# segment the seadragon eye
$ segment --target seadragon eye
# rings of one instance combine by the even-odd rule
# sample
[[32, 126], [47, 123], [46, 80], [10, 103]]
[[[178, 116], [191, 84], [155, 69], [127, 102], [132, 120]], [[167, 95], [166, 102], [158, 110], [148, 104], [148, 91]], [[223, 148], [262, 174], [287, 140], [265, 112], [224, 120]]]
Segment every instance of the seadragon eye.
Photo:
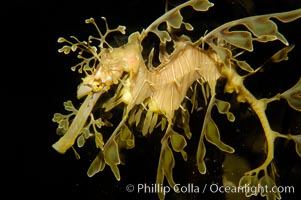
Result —
[[101, 91], [102, 87], [103, 89], [103, 84], [102, 84], [98, 81], [94, 81], [92, 84], [92, 88], [93, 92], [97, 92]]

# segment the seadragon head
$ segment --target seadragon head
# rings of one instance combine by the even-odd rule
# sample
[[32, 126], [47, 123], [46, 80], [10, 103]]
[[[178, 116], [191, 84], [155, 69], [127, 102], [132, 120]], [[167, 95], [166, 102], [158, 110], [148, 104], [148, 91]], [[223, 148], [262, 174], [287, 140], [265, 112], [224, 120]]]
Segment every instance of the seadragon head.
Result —
[[[71, 52], [78, 52], [77, 57], [82, 60], [76, 65], [71, 68], [74, 72], [76, 70], [80, 73], [85, 73], [85, 76], [78, 87], [77, 94], [77, 98], [79, 99], [86, 96], [85, 100], [79, 110], [75, 109], [70, 101], [64, 103], [65, 109], [73, 112], [66, 116], [56, 113], [53, 120], [59, 124], [57, 132], [64, 135], [60, 140], [53, 145], [54, 149], [61, 153], [64, 153], [74, 144], [77, 137], [90, 127], [90, 124], [87, 125], [87, 118], [93, 118], [91, 113], [94, 106], [101, 95], [110, 90], [111, 86], [119, 84], [121, 86], [125, 84], [124, 78], [130, 76], [135, 76], [139, 67], [144, 62], [141, 53], [142, 49], [140, 41], [140, 34], [137, 32], [128, 37], [128, 43], [115, 48], [112, 47], [106, 40], [106, 38], [110, 33], [115, 32], [125, 33], [125, 26], [119, 26], [114, 29], [109, 29], [105, 18], [101, 18], [105, 21], [106, 27], [106, 32], [103, 34], [96, 24], [93, 18], [91, 18], [85, 21], [94, 25], [99, 33], [98, 37], [90, 36], [87, 41], [81, 41], [72, 35], [70, 40], [63, 38], [58, 39], [58, 43], [67, 43], [58, 52], [68, 54]], [[72, 122], [69, 127], [69, 121], [73, 121]], [[95, 119], [95, 123], [99, 123]]]
[[[100, 43], [99, 48], [90, 47], [85, 44], [85, 48], [89, 49], [92, 54], [92, 58], [95, 66], [92, 70], [89, 67], [88, 70], [91, 70], [91, 74], [87, 74], [87, 75], [82, 81], [78, 88], [77, 95], [79, 99], [87, 95], [92, 93], [96, 93], [102, 91], [108, 91], [111, 85], [118, 84], [122, 78], [125, 72], [129, 73], [130, 72], [135, 74], [139, 66], [141, 58], [140, 54], [141, 50], [141, 46], [139, 40], [140, 35], [137, 33], [130, 36], [127, 44], [121, 46], [116, 48], [112, 48], [105, 40], [105, 36], [109, 33], [115, 31], [113, 30], [123, 31], [123, 27], [119, 26], [117, 29], [111, 30], [107, 30], [106, 35], [100, 35]], [[103, 43], [107, 44], [108, 48], [103, 48]], [[89, 22], [94, 22], [94, 20], [90, 19]], [[96, 53], [98, 49], [100, 52]]]
[[103, 90], [108, 90], [111, 85], [119, 83], [121, 79], [124, 72], [129, 72], [136, 73], [139, 66], [140, 58], [138, 53], [140, 52], [140, 46], [138, 42], [138, 34], [136, 34], [129, 38], [130, 41], [126, 44], [118, 48], [106, 49], [108, 48], [102, 49], [101, 56], [98, 61], [99, 61], [97, 67], [92, 74], [85, 77], [79, 87], [78, 86], [77, 97], [80, 98], [92, 92], [94, 93]]

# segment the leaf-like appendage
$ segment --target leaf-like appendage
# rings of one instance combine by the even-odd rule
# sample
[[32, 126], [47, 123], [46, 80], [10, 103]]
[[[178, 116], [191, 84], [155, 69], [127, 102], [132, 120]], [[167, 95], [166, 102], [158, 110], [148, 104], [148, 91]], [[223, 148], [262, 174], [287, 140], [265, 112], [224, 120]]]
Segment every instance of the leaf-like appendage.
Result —
[[103, 119], [99, 118], [95, 120], [94, 119], [93, 124], [94, 124], [99, 128], [100, 128], [106, 124], [101, 120]]
[[59, 123], [59, 124], [58, 128], [65, 133], [69, 128], [69, 123], [70, 117], [77, 114], [78, 110], [75, 108], [70, 100], [69, 100], [65, 102], [64, 103], [65, 110], [69, 111], [72, 113], [65, 115], [63, 115], [59, 113], [55, 113], [53, 119], [53, 121]]
[[287, 45], [288, 43], [282, 34], [279, 33], [277, 29], [277, 25], [272, 21], [269, 19], [274, 16], [268, 15], [263, 15], [265, 16], [260, 16], [248, 17], [242, 24], [246, 26], [257, 38], [257, 40], [261, 42], [265, 42], [272, 41], [277, 39]]
[[[255, 16], [245, 18], [229, 22], [215, 29], [209, 33], [204, 37], [204, 41], [216, 51], [226, 66], [230, 66], [230, 61], [232, 58], [232, 52], [224, 48], [225, 45], [229, 44], [244, 50], [253, 51], [253, 41], [266, 42], [278, 40], [288, 46], [288, 43], [284, 36], [278, 32], [277, 25], [270, 18], [276, 18], [283, 22], [289, 22], [297, 19], [301, 17], [301, 9], [287, 12]], [[244, 25], [250, 32], [242, 30], [242, 31], [234, 30], [236, 31], [230, 31], [231, 28], [238, 26], [239, 25]], [[247, 65], [243, 65], [244, 68]]]
[[135, 124], [137, 127], [141, 119], [141, 117], [143, 110], [141, 109], [139, 109], [135, 115], [135, 119], [134, 117], [135, 121]]
[[170, 138], [171, 144], [174, 150], [174, 151], [179, 152], [181, 152], [182, 155], [184, 160], [186, 161], [187, 159], [187, 154], [184, 150], [185, 146], [186, 148], [187, 143], [185, 137], [176, 132], [172, 130], [172, 132]]
[[123, 125], [123, 127], [121, 129], [120, 135], [120, 139], [123, 145], [119, 144], [121, 145], [118, 147], [122, 148], [123, 147], [127, 149], [131, 149], [135, 147], [135, 138], [132, 132], [128, 127], [129, 126]]
[[57, 51], [60, 53], [64, 52], [62, 53], [66, 54], [69, 54], [71, 49], [71, 47], [67, 45], [65, 45]]
[[94, 176], [97, 173], [101, 171], [105, 168], [105, 163], [104, 158], [103, 151], [100, 151], [98, 155], [95, 158], [91, 164], [87, 172], [87, 175], [90, 177]]
[[[270, 62], [277, 63], [279, 62], [288, 60], [288, 53], [293, 49], [295, 45], [289, 45], [284, 47], [273, 55], [273, 56], [266, 61], [259, 67], [255, 70], [251, 71], [247, 70], [245, 71], [251, 72], [247, 75], [246, 76], [254, 74], [257, 72], [262, 72], [263, 68], [269, 64]], [[240, 66], [239, 62], [245, 62], [243, 61], [239, 61], [235, 60], [241, 69], [246, 70], [241, 66]]]
[[69, 117], [67, 117], [59, 123], [59, 128], [61, 128], [65, 131], [67, 131], [69, 127]]
[[231, 106], [229, 102], [224, 101], [217, 99], [215, 101], [215, 105], [217, 106], [219, 113], [224, 114], [228, 115], [227, 116], [227, 118], [230, 122], [234, 122], [235, 120], [235, 116], [229, 111]]
[[252, 73], [250, 72], [254, 72], [253, 68], [245, 61], [243, 61], [235, 60], [238, 66], [243, 70]]
[[93, 133], [95, 134], [95, 143], [97, 148], [102, 149], [103, 149], [104, 143], [102, 134], [98, 132]]
[[[175, 161], [172, 150], [171, 149], [169, 146], [169, 137], [163, 137], [161, 143], [162, 143], [161, 150], [158, 167], [157, 171], [156, 184], [161, 185], [163, 185], [164, 177], [165, 176], [170, 186], [176, 190], [178, 190], [178, 188], [175, 183], [173, 179], [173, 174], [172, 172], [175, 165]], [[160, 199], [161, 200], [163, 200], [165, 195], [162, 191], [159, 191], [158, 195]], [[165, 134], [171, 134], [173, 133], [167, 132]], [[169, 126], [168, 129], [170, 128]]]
[[162, 166], [163, 170], [168, 182], [171, 187], [175, 187], [176, 184], [175, 183], [173, 179], [173, 175], [172, 171], [175, 165], [175, 161], [174, 158], [173, 153], [168, 144], [164, 145], [162, 145], [162, 158], [161, 156], [162, 162]]
[[290, 45], [286, 47], [285, 47], [280, 50], [275, 54], [271, 57], [271, 61], [275, 63], [280, 62], [284, 60], [288, 60], [288, 53], [293, 49], [295, 45]]
[[99, 38], [91, 36], [89, 37], [89, 41], [93, 40], [94, 39], [98, 40], [100, 43], [99, 47], [101, 48], [105, 48], [104, 47], [103, 45], [105, 44], [110, 48], [112, 48], [108, 42], [107, 43], [106, 38], [110, 33], [115, 32], [119, 32], [123, 34], [125, 34], [125, 31], [126, 27], [124, 26], [118, 26], [118, 27], [114, 29], [110, 29], [108, 25], [107, 21], [105, 17], [101, 17], [104, 22], [105, 22], [106, 32], [103, 34], [98, 27], [94, 19], [93, 18], [87, 19], [85, 21], [88, 25], [89, 23], [94, 25], [98, 32], [99, 36], [98, 36]]
[[229, 113], [230, 105], [228, 102], [222, 101], [217, 99], [213, 96], [210, 101], [207, 110], [205, 117], [201, 135], [198, 146], [197, 153], [197, 161], [198, 169], [201, 174], [205, 174], [206, 172], [206, 166], [204, 160], [205, 155], [206, 153], [206, 149], [204, 143], [204, 137], [205, 137], [207, 141], [219, 148], [221, 150], [225, 152], [232, 153], [235, 151], [232, 147], [224, 143], [220, 140], [220, 135], [219, 130], [217, 126], [213, 120], [211, 116], [211, 112], [214, 105], [216, 105], [217, 106], [220, 113], [224, 114], [226, 113], [230, 121], [235, 119], [233, 114], [230, 111]]
[[[259, 180], [258, 182], [257, 174], [253, 175], [246, 175], [242, 177], [239, 181], [239, 187], [246, 188], [257, 188], [258, 186]], [[259, 191], [260, 190], [254, 189], [256, 190], [252, 189], [250, 190], [246, 190], [245, 193], [246, 197], [248, 197], [253, 196], [251, 195], [257, 196], [257, 195]]]
[[193, 30], [193, 28], [190, 24], [183, 22], [183, 18], [180, 12], [181, 9], [188, 6], [192, 6], [194, 10], [201, 11], [206, 11], [215, 4], [211, 3], [207, 0], [190, 0], [180, 5], [169, 11], [162, 16], [151, 24], [142, 34], [142, 38], [146, 36], [149, 32], [153, 32], [155, 34], [159, 37], [161, 43], [165, 45], [166, 41], [171, 41], [170, 33], [168, 31], [160, 30], [159, 30], [158, 26], [164, 22], [166, 22], [168, 29], [171, 27], [177, 29], [179, 29], [181, 26], [183, 24], [187, 30]]
[[107, 144], [106, 142], [106, 145], [103, 151], [104, 155], [104, 159], [107, 164], [111, 167], [111, 169], [115, 176], [117, 180], [120, 180], [120, 173], [118, 168], [117, 165], [119, 165], [121, 161], [120, 160], [118, 146], [114, 139], [113, 138], [110, 142], [109, 140]]
[[57, 128], [57, 134], [62, 135], [60, 134], [65, 134], [69, 127], [69, 120], [70, 116], [68, 115], [64, 115], [60, 113], [55, 113], [53, 118], [52, 120], [53, 122], [57, 122], [59, 124]]
[[85, 72], [87, 74], [92, 74], [96, 67], [99, 62], [101, 55], [108, 49], [113, 49], [110, 44], [106, 41], [106, 37], [113, 32], [120, 32], [121, 34], [125, 34], [125, 26], [119, 26], [113, 29], [110, 29], [107, 23], [106, 18], [102, 17], [102, 19], [105, 23], [106, 28], [105, 33], [101, 32], [93, 18], [87, 19], [85, 22], [88, 24], [93, 24], [98, 32], [98, 36], [94, 37], [95, 36], [89, 36], [87, 41], [80, 41], [76, 36], [70, 36], [71, 40], [68, 40], [62, 37], [58, 38], [58, 43], [68, 43], [58, 50], [59, 53], [69, 54], [71, 51], [74, 52], [78, 51], [77, 57], [82, 60], [82, 61], [72, 67], [71, 66], [72, 71], [78, 70], [79, 73]]
[[293, 87], [281, 94], [281, 97], [286, 99], [289, 105], [294, 109], [300, 112], [301, 112], [301, 77], [299, 80]]
[[225, 152], [232, 153], [235, 151], [232, 147], [224, 143], [220, 140], [220, 135], [219, 130], [216, 124], [212, 119], [211, 117], [207, 117], [209, 118], [205, 119], [204, 125], [204, 129], [203, 129], [205, 136], [207, 140], [208, 141], [219, 148], [221, 150]]
[[84, 127], [82, 130], [82, 132], [84, 136], [85, 139], [88, 139], [90, 136], [90, 132], [88, 128], [89, 127]]
[[281, 199], [281, 196], [274, 181], [270, 176], [266, 175], [264, 175], [259, 181], [259, 185], [265, 188], [261, 190], [261, 195], [262, 197], [266, 196], [267, 200], [272, 200]]
[[204, 160], [206, 153], [206, 148], [204, 144], [203, 137], [201, 137], [198, 145], [197, 154], [197, 161], [198, 169], [201, 174], [205, 174], [206, 172], [206, 165]]
[[161, 131], [163, 131], [167, 125], [167, 119], [166, 118], [162, 118], [160, 123], [161, 125]]
[[126, 141], [129, 137], [130, 139], [131, 134], [132, 134], [130, 130], [127, 126], [127, 125], [124, 124], [120, 131], [121, 131], [120, 134], [120, 139], [124, 141]]
[[65, 115], [64, 115], [60, 113], [55, 113], [52, 119], [53, 122], [55, 122], [59, 123], [63, 120]]
[[301, 135], [290, 135], [290, 136], [293, 140], [295, 143], [295, 148], [297, 153], [301, 158]]
[[245, 49], [246, 50], [251, 51], [253, 50], [252, 41], [252, 34], [246, 31], [229, 31], [229, 29], [227, 28], [223, 30], [221, 30], [220, 35], [219, 37], [223, 38], [225, 41], [239, 48]]
[[192, 132], [191, 134], [189, 122], [190, 116], [189, 112], [186, 108], [186, 110], [181, 109], [180, 122], [178, 124], [179, 127], [183, 129], [185, 134], [188, 139], [190, 139], [192, 136]]
[[158, 120], [158, 114], [156, 113], [154, 113], [152, 117], [149, 129], [149, 133], [152, 133], [157, 124]]
[[79, 147], [83, 147], [85, 143], [85, 139], [83, 135], [84, 134], [82, 134], [78, 136], [77, 141], [77, 146]]
[[[163, 185], [164, 177], [164, 172], [161, 166], [161, 155], [160, 157], [159, 164], [157, 172], [156, 180], [156, 184], [161, 185]], [[159, 191], [158, 194], [160, 200], [163, 200], [165, 195], [162, 191]]]
[[153, 114], [153, 112], [149, 111], [146, 113], [146, 118], [145, 116], [142, 132], [143, 136], [147, 135], [147, 134], [149, 130], [150, 125], [152, 120]]
[[296, 9], [296, 10], [280, 13], [273, 14], [269, 14], [281, 21], [285, 23], [291, 22], [301, 17], [301, 9]]
[[69, 128], [69, 124], [70, 118], [71, 117], [77, 114], [78, 110], [75, 108], [74, 107], [71, 101], [70, 100], [65, 102], [64, 103], [65, 110], [69, 111], [72, 113], [65, 115], [64, 115], [60, 113], [55, 113], [52, 119], [52, 121], [57, 123], [59, 124], [56, 132], [57, 132], [58, 135], [63, 135], [67, 132]]

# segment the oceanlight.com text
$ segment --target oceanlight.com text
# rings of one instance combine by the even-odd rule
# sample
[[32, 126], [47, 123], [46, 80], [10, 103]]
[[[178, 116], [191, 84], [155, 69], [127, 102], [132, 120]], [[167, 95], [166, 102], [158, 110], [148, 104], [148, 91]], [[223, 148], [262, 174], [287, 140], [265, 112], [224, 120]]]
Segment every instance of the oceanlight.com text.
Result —
[[220, 185], [216, 183], [209, 184], [205, 184], [202, 186], [196, 185], [192, 183], [189, 183], [185, 185], [175, 184], [175, 186], [171, 187], [167, 185], [159, 184], [151, 184], [143, 183], [138, 185], [128, 184], [126, 187], [126, 191], [132, 193], [130, 192], [145, 193], [143, 194], [161, 193], [166, 194], [170, 192], [181, 193], [203, 193], [207, 192], [214, 193], [240, 193], [251, 194], [255, 195], [259, 193], [285, 193], [294, 194], [295, 190], [294, 186], [266, 186], [268, 185], [263, 186], [259, 184], [255, 186], [253, 185], [246, 184], [242, 186], [226, 186]]

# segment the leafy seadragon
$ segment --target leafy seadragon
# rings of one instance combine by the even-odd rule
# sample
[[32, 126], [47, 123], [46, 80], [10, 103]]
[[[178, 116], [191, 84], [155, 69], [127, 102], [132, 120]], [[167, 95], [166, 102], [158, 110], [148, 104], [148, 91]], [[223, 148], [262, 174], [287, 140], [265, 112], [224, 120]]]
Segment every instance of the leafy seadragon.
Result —
[[[130, 149], [135, 147], [135, 133], [131, 129], [140, 125], [143, 136], [151, 134], [159, 127], [164, 131], [161, 141], [161, 151], [157, 171], [156, 184], [163, 184], [165, 177], [170, 186], [177, 189], [173, 176], [173, 169], [175, 165], [174, 151], [181, 153], [183, 159], [187, 160], [185, 149], [188, 140], [193, 135], [190, 131], [189, 122], [190, 113], [198, 111], [197, 93], [203, 94], [207, 107], [196, 155], [198, 169], [201, 174], [206, 174], [206, 166], [205, 159], [206, 153], [205, 140], [227, 153], [234, 153], [234, 148], [221, 141], [218, 127], [211, 116], [212, 110], [215, 106], [220, 114], [225, 114], [231, 123], [235, 120], [234, 114], [230, 112], [231, 103], [216, 98], [216, 89], [217, 81], [221, 78], [226, 80], [224, 88], [224, 93], [235, 93], [239, 102], [247, 103], [256, 114], [262, 126], [265, 135], [267, 146], [267, 153], [265, 161], [257, 168], [247, 172], [240, 180], [239, 185], [265, 185], [270, 188], [276, 185], [274, 180], [270, 175], [268, 168], [274, 158], [274, 142], [277, 137], [295, 141], [296, 153], [301, 157], [301, 135], [283, 134], [272, 130], [265, 112], [266, 108], [269, 103], [283, 99], [287, 101], [289, 106], [296, 110], [301, 112], [301, 79], [291, 88], [286, 91], [271, 98], [258, 99], [244, 86], [244, 79], [257, 73], [263, 66], [256, 69], [249, 65], [247, 61], [238, 59], [244, 51], [253, 52], [253, 41], [264, 43], [277, 40], [281, 41], [285, 47], [272, 56], [270, 61], [276, 63], [288, 59], [287, 54], [294, 48], [278, 30], [276, 24], [272, 19], [285, 23], [293, 21], [301, 17], [301, 9], [281, 13], [277, 13], [248, 17], [226, 23], [209, 32], [195, 41], [184, 35], [179, 36], [178, 31], [184, 29], [193, 32], [193, 26], [183, 20], [180, 9], [191, 6], [196, 11], [204, 12], [214, 5], [207, 0], [190, 0], [172, 9], [159, 18], [148, 27], [140, 32], [135, 32], [130, 35], [126, 44], [115, 48], [106, 41], [106, 37], [113, 32], [125, 33], [125, 27], [119, 26], [114, 29], [110, 29], [104, 17], [106, 32], [102, 33], [92, 17], [85, 22], [96, 26], [99, 36], [89, 36], [88, 41], [81, 41], [72, 35], [70, 40], [59, 38], [58, 42], [66, 44], [58, 51], [63, 53], [78, 52], [80, 63], [72, 68], [86, 75], [78, 88], [77, 97], [86, 99], [77, 110], [70, 101], [64, 103], [65, 109], [72, 113], [65, 115], [58, 113], [54, 114], [53, 121], [59, 123], [57, 131], [62, 136], [52, 147], [60, 153], [64, 153], [76, 143], [78, 147], [82, 147], [87, 140], [94, 139], [98, 154], [88, 169], [88, 176], [92, 176], [101, 171], [108, 165], [111, 169], [117, 180], [122, 179], [117, 165], [121, 164], [120, 151], [124, 149]], [[103, 126], [113, 126], [106, 118], [99, 117], [108, 113], [119, 105], [123, 105], [124, 109], [121, 121], [110, 136], [104, 138], [101, 132]], [[159, 65], [155, 67], [152, 62], [155, 55], [154, 48], [145, 59], [142, 55], [142, 42], [150, 33], [154, 34], [160, 39], [159, 51]], [[268, 199], [280, 199], [280, 192], [260, 194]], [[169, 43], [173, 44], [172, 51], [166, 49]], [[183, 132], [174, 131], [176, 126], [182, 128]], [[160, 24], [167, 24], [165, 29], [159, 28]], [[258, 195], [256, 193], [246, 193], [246, 196]], [[164, 198], [164, 193], [159, 193], [160, 200]], [[95, 115], [96, 110], [102, 114]], [[243, 75], [237, 71], [244, 71]], [[192, 105], [189, 110], [188, 104]]]

